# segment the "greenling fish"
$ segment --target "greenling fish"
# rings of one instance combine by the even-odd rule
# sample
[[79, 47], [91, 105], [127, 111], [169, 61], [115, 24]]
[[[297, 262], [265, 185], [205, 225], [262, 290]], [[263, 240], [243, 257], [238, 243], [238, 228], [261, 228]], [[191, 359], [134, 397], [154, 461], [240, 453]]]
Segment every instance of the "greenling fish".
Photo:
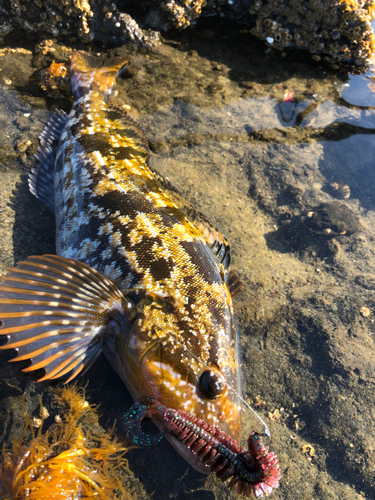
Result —
[[[78, 51], [72, 54], [70, 69], [74, 101], [70, 115], [54, 115], [41, 136], [41, 147], [29, 179], [30, 190], [55, 213], [57, 255], [34, 256], [7, 271], [0, 285], [0, 333], [8, 336], [8, 341], [1, 349], [17, 348], [17, 360], [32, 359], [32, 364], [23, 371], [45, 368], [44, 380], [66, 376], [68, 381], [89, 368], [102, 351], [122, 378], [134, 399], [149, 398], [172, 410], [180, 410], [239, 441], [241, 429], [241, 408], [236, 329], [232, 307], [229, 246], [221, 233], [152, 167], [146, 138], [135, 122], [111, 103], [111, 92], [117, 75], [126, 65], [128, 58], [110, 61]], [[176, 449], [198, 470], [209, 472], [209, 466], [172, 432], [167, 432], [167, 437]]]

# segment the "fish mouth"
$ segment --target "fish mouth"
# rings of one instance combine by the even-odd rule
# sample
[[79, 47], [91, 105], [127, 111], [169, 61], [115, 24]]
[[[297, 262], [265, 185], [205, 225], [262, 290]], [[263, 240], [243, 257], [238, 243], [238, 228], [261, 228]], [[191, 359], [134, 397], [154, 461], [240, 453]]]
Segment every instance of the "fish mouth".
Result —
[[[214, 473], [221, 482], [230, 480], [227, 486], [231, 489], [236, 486], [238, 494], [249, 498], [253, 492], [256, 499], [269, 494], [279, 486], [280, 470], [277, 456], [263, 445], [261, 434], [252, 432], [248, 439], [248, 450], [246, 450], [224, 432], [187, 412], [168, 408], [153, 398], [141, 398], [133, 404], [124, 419], [127, 434], [134, 444], [143, 445], [156, 444], [165, 436], [175, 449], [198, 471], [206, 474]], [[152, 435], [145, 434], [141, 428], [141, 421], [147, 417], [151, 418], [161, 430], [160, 434]]]

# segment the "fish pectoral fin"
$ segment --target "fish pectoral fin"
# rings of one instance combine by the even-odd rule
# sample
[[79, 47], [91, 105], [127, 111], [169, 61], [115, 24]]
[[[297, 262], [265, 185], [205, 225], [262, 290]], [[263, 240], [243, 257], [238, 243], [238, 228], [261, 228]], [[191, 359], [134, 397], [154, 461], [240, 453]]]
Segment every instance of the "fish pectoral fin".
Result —
[[243, 284], [243, 282], [240, 275], [236, 270], [232, 269], [229, 273], [227, 283], [230, 294], [232, 298], [232, 299], [237, 296], [242, 292]]
[[68, 381], [72, 380], [83, 370], [87, 370], [99, 355], [102, 349], [102, 337], [113, 332], [113, 328], [122, 328], [133, 310], [133, 306], [111, 281], [90, 267], [78, 261], [53, 255], [31, 256], [25, 261], [19, 262], [16, 267], [7, 269], [7, 275], [0, 277], [0, 334], [8, 335], [8, 341], [1, 349], [17, 348], [19, 354], [13, 361], [32, 359], [32, 364], [22, 371], [27, 372], [41, 368], [45, 368], [45, 375], [41, 380], [54, 379], [69, 374]]

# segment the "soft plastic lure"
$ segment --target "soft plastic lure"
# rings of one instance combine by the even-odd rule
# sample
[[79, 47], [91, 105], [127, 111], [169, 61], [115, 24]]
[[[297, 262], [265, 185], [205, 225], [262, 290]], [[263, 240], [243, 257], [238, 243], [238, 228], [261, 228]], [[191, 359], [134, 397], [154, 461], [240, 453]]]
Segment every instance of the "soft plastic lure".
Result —
[[[168, 433], [174, 434], [213, 474], [221, 481], [231, 480], [227, 486], [231, 489], [237, 485], [238, 494], [250, 497], [253, 491], [256, 498], [269, 495], [273, 489], [279, 487], [280, 471], [277, 456], [263, 444], [261, 435], [252, 432], [248, 438], [248, 451], [238, 445], [236, 441], [216, 427], [208, 424], [203, 420], [181, 410], [169, 409], [153, 398], [143, 398], [134, 403], [124, 418], [124, 423], [128, 437], [134, 444], [142, 446], [149, 446], [157, 443]], [[141, 427], [141, 421], [147, 417], [153, 417], [160, 425], [164, 425], [160, 433], [153, 435], [145, 434]]]

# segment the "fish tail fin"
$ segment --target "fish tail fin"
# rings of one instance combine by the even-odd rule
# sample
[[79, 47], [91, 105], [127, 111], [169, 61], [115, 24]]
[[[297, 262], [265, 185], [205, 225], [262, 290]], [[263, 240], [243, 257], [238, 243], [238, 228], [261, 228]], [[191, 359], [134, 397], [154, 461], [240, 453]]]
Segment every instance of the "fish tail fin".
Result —
[[13, 268], [8, 269], [6, 275], [0, 278], [0, 334], [8, 335], [8, 342], [0, 347], [1, 350], [12, 348], [17, 348], [18, 355], [13, 361], [32, 359], [31, 365], [23, 370], [27, 372], [41, 368], [45, 369], [45, 376], [39, 380], [53, 379], [69, 375], [67, 382], [89, 368], [102, 351], [103, 337], [117, 333], [120, 324], [125, 325], [132, 306], [112, 282], [90, 267], [80, 262], [52, 255], [30, 257]]
[[74, 51], [71, 57], [70, 69], [71, 73], [71, 85], [74, 96], [76, 99], [84, 95], [93, 90], [99, 92], [100, 95], [107, 98], [110, 94], [116, 78], [125, 68], [130, 59], [129, 56], [119, 58], [107, 59], [102, 56], [97, 56], [81, 51]]

